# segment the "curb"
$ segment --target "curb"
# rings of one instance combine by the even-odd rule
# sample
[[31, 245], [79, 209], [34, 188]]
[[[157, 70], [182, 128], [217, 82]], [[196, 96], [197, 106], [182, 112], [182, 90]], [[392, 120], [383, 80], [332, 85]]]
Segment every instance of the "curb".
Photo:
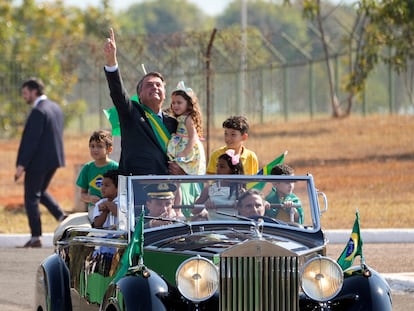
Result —
[[411, 273], [387, 273], [381, 274], [385, 279], [389, 285], [393, 292], [395, 292], [414, 293], [414, 272], [409, 272]]
[[[363, 242], [370, 243], [414, 243], [414, 229], [397, 228], [395, 229], [364, 229], [360, 230], [361, 235]], [[346, 244], [351, 236], [352, 230], [336, 229], [338, 230], [325, 230], [324, 232], [326, 237], [330, 243], [335, 244]]]

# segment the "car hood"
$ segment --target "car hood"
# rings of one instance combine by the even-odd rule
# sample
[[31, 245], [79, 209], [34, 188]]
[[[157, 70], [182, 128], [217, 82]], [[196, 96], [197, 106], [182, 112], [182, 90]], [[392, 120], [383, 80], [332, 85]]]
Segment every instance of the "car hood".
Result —
[[305, 252], [310, 248], [303, 244], [288, 238], [276, 236], [268, 234], [260, 234], [256, 231], [243, 231], [227, 229], [223, 230], [216, 230], [213, 232], [192, 232], [187, 234], [171, 236], [165, 238], [146, 245], [145, 248], [155, 250], [169, 252], [180, 252], [200, 254], [219, 254], [235, 247], [241, 244], [252, 244], [261, 245], [265, 244], [278, 246], [278, 248], [286, 250], [286, 255], [300, 254], [301, 252]]

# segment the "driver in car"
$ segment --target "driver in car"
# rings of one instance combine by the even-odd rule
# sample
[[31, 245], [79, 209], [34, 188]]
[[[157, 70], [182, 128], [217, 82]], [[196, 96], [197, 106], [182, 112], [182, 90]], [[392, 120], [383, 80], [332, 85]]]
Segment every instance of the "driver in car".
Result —
[[157, 227], [167, 225], [173, 223], [172, 219], [173, 220], [181, 219], [185, 219], [180, 210], [173, 209], [174, 201], [176, 194], [177, 188], [175, 184], [171, 183], [161, 183], [157, 184], [150, 184], [144, 187], [146, 194], [146, 215], [154, 218], [145, 220], [145, 228]]
[[238, 214], [241, 216], [249, 218], [259, 218], [264, 216], [266, 208], [269, 204], [262, 196], [261, 192], [255, 189], [251, 189], [242, 193], [239, 197], [237, 202]]

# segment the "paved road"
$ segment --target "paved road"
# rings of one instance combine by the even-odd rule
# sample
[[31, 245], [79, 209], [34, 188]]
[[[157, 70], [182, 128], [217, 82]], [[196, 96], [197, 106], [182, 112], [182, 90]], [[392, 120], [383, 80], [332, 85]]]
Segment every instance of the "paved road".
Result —
[[[41, 261], [53, 252], [52, 248], [33, 249], [11, 248], [0, 248], [0, 310], [5, 311], [31, 311], [34, 299], [34, 283], [36, 270]], [[367, 263], [381, 273], [414, 272], [414, 266], [411, 261], [414, 253], [414, 243], [408, 244], [364, 244], [364, 251]], [[394, 311], [414, 310], [414, 288], [409, 292], [393, 292], [393, 297]], [[328, 248], [328, 255], [336, 258], [341, 252], [343, 245], [330, 245]]]

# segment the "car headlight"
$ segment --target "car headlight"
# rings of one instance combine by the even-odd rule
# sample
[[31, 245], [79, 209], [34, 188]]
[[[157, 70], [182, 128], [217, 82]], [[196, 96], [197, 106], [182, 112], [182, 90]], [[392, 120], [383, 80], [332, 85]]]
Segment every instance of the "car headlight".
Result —
[[306, 295], [315, 300], [323, 302], [335, 297], [341, 289], [343, 284], [343, 272], [340, 266], [336, 262], [329, 258], [325, 257], [316, 257], [306, 262], [302, 270], [301, 277], [301, 286]]
[[181, 294], [186, 298], [192, 301], [197, 302], [203, 301], [209, 299], [217, 290], [219, 282], [219, 275], [217, 267], [208, 259], [200, 257], [194, 257], [188, 259], [181, 264], [177, 270], [176, 275], [176, 280], [177, 286]]

